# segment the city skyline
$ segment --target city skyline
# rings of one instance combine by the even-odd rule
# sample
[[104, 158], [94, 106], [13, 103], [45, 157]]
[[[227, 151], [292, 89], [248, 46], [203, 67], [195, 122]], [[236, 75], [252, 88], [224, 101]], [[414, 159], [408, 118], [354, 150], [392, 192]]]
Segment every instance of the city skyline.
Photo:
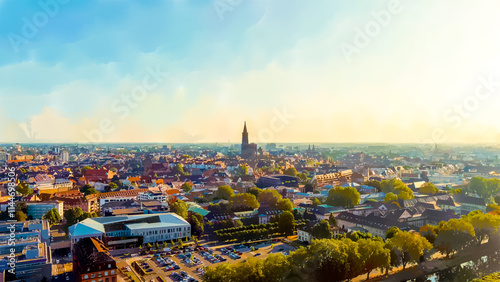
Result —
[[15, 1], [0, 1], [0, 15], [5, 23], [0, 28], [0, 141], [14, 143], [67, 143], [239, 143], [242, 123], [247, 120], [250, 142], [261, 143], [496, 143], [500, 140], [500, 122], [495, 117], [495, 106], [500, 100], [500, 56], [497, 51], [500, 43], [496, 36], [498, 2], [484, 1], [486, 5], [464, 2], [442, 2], [372, 1], [361, 6], [346, 2], [319, 2], [308, 6], [296, 1], [255, 2], [233, 1], [234, 6], [221, 8], [217, 1], [197, 4], [184, 1], [137, 3], [130, 5], [101, 2], [84, 3], [60, 1], [51, 6]]

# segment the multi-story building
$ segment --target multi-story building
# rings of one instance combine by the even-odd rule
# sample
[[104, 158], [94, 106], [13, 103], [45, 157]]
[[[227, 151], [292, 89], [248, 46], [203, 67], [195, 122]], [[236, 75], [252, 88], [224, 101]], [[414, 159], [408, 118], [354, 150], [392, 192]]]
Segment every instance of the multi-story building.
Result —
[[118, 273], [116, 262], [110, 254], [108, 248], [106, 248], [103, 242], [96, 238], [93, 237], [89, 238], [83, 238], [73, 246], [73, 271], [75, 275], [75, 281], [80, 282], [116, 282]]
[[[0, 268], [2, 279], [0, 281], [18, 281], [37, 282], [42, 281], [44, 276], [49, 282], [52, 276], [52, 264], [51, 249], [48, 242], [50, 241], [50, 228], [47, 221], [36, 221], [12, 222], [0, 222]], [[9, 263], [12, 257], [16, 261], [14, 270]], [[9, 239], [15, 238], [15, 245], [9, 245]]]
[[70, 238], [73, 245], [83, 238], [95, 237], [101, 240], [108, 246], [115, 246], [125, 244], [128, 246], [137, 246], [143, 243], [150, 243], [174, 240], [191, 237], [191, 227], [189, 223], [181, 217], [174, 213], [156, 213], [152, 214], [107, 217], [89, 218], [69, 227]]
[[274, 187], [280, 186], [291, 187], [299, 187], [299, 181], [297, 177], [286, 175], [270, 175], [268, 176], [263, 176], [258, 179], [256, 183], [257, 187], [261, 188]]
[[63, 217], [64, 207], [64, 202], [60, 201], [47, 201], [45, 202], [28, 202], [26, 203], [27, 207], [27, 216], [32, 218], [35, 219], [40, 219], [50, 210], [54, 208], [57, 210], [61, 217], [62, 218]]

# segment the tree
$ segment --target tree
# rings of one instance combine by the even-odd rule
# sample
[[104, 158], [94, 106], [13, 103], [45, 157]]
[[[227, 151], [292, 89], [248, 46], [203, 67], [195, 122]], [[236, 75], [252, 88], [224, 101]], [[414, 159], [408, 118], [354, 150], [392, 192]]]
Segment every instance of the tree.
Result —
[[309, 183], [308, 183], [304, 185], [304, 189], [306, 193], [309, 192], [313, 192], [314, 188], [313, 184]]
[[188, 207], [186, 203], [184, 201], [180, 200], [176, 200], [176, 201], [170, 204], [171, 211], [172, 211], [180, 216], [185, 219], [186, 219], [188, 215], [188, 210], [187, 212]]
[[112, 182], [110, 183], [108, 184], [110, 185], [108, 185], [111, 191], [115, 190], [119, 187], [118, 186], [116, 183]]
[[434, 184], [430, 182], [426, 182], [420, 187], [419, 192], [423, 194], [433, 195], [439, 192], [440, 191]]
[[236, 172], [236, 177], [242, 177], [248, 175], [248, 168], [247, 164], [240, 164], [237, 169]]
[[19, 221], [23, 221], [27, 220], [27, 216], [24, 212], [20, 211], [16, 211], [15, 216], [16, 220]]
[[188, 182], [184, 182], [186, 183], [182, 184], [181, 188], [185, 193], [189, 193], [193, 188], [193, 187], [192, 183]]
[[475, 232], [473, 226], [468, 220], [464, 218], [458, 219], [451, 219], [447, 222], [441, 221], [435, 230], [437, 234], [434, 245], [434, 248], [440, 252], [448, 257], [453, 253], [463, 250], [470, 245], [473, 241], [475, 236]]
[[483, 240], [488, 239], [494, 234], [498, 233], [500, 226], [500, 216], [496, 216], [492, 214], [484, 214], [483, 212], [476, 210], [478, 211], [473, 211], [468, 214], [465, 218], [471, 223], [474, 229], [477, 243], [480, 244]]
[[376, 180], [369, 180], [371, 181], [366, 181], [362, 184], [373, 187], [379, 192], [381, 192], [381, 182]]
[[321, 203], [318, 198], [316, 198], [316, 197], [312, 199], [312, 205], [316, 207], [317, 206], [321, 205]]
[[80, 188], [80, 192], [84, 193], [85, 194], [87, 190], [92, 189], [94, 188], [89, 184], [87, 184], [85, 185]]
[[87, 190], [86, 190], [84, 194], [84, 196], [90, 195], [93, 194], [99, 194], [99, 193], [95, 188], [91, 188]]
[[394, 226], [392, 226], [388, 228], [386, 232], [386, 239], [392, 239], [390, 238], [394, 237], [394, 235], [400, 231], [401, 231], [398, 227]]
[[188, 175], [187, 174], [184, 170], [182, 164], [178, 163], [174, 166], [173, 172], [177, 175], [178, 174], [182, 176]]
[[221, 185], [223, 186], [219, 186], [217, 192], [217, 197], [220, 199], [230, 200], [233, 195], [234, 197], [234, 190], [228, 185]]
[[178, 241], [178, 247], [181, 248], [182, 248], [184, 244], [182, 240], [182, 239], [179, 238]]
[[358, 250], [361, 257], [363, 261], [363, 271], [367, 273], [367, 280], [369, 280], [370, 273], [373, 269], [380, 268], [387, 268], [390, 263], [390, 254], [389, 250], [384, 247], [385, 245], [383, 241], [379, 241], [370, 239], [361, 239], [357, 242], [358, 244]]
[[468, 186], [465, 192], [468, 194], [476, 194], [482, 198], [487, 202], [490, 202], [491, 198], [497, 195], [500, 191], [500, 179], [494, 178], [488, 179], [480, 177], [473, 177], [470, 181]]
[[333, 213], [330, 213], [329, 220], [328, 220], [330, 225], [333, 226], [337, 226], [337, 221]]
[[265, 190], [260, 193], [259, 194], [257, 199], [261, 205], [266, 204], [273, 208], [277, 206], [278, 201], [282, 199], [282, 196], [275, 190]]
[[416, 262], [424, 255], [424, 250], [428, 250], [432, 249], [432, 245], [425, 238], [418, 235], [413, 234], [406, 231], [399, 231], [390, 239], [388, 241], [396, 250], [396, 252], [401, 259], [401, 262], [403, 266], [403, 269], [405, 269], [406, 265], [411, 262]]
[[331, 239], [332, 237], [331, 227], [328, 221], [326, 220], [321, 220], [321, 221], [315, 224], [311, 230], [311, 234], [314, 238], [321, 239]]
[[263, 281], [268, 281], [275, 282], [282, 281], [285, 276], [289, 272], [290, 264], [285, 256], [281, 253], [277, 253], [275, 254], [269, 254], [268, 258], [265, 259], [263, 265], [262, 269], [262, 273], [264, 277]]
[[278, 209], [284, 211], [288, 211], [292, 212], [293, 210], [293, 203], [288, 199], [282, 199], [278, 201], [277, 206]]
[[57, 223], [61, 221], [61, 218], [59, 213], [58, 213], [57, 209], [54, 208], [50, 210], [41, 218], [49, 221], [50, 226], [52, 226]]
[[248, 192], [248, 193], [253, 194], [257, 199], [259, 195], [262, 191], [263, 191], [265, 190], [255, 187], [251, 188]]
[[284, 172], [285, 175], [294, 176], [298, 175], [297, 174], [297, 169], [296, 171], [295, 167], [291, 167], [287, 169]]
[[387, 193], [384, 199], [384, 203], [393, 202], [391, 201], [396, 201], [398, 200], [398, 196], [395, 194], [391, 192], [390, 192], [388, 193]]
[[297, 172], [296, 177], [298, 177], [302, 183], [308, 182], [307, 181], [307, 175], [304, 173], [298, 173]]
[[359, 204], [360, 200], [360, 193], [353, 187], [343, 187], [339, 186], [329, 190], [328, 195], [326, 202], [328, 205], [335, 206], [340, 206], [348, 208], [353, 207], [358, 204]]
[[278, 225], [280, 232], [287, 236], [293, 235], [294, 229], [294, 218], [293, 214], [289, 211], [284, 211], [279, 215], [278, 224]]
[[19, 185], [16, 186], [16, 191], [20, 194], [24, 196], [26, 196], [30, 195], [34, 193], [33, 189], [29, 188], [29, 185], [25, 182], [20, 182]]
[[420, 231], [420, 234], [427, 239], [430, 243], [434, 245], [437, 234], [436, 233], [436, 227], [428, 224], [423, 226], [422, 226], [419, 231]]
[[234, 208], [243, 207], [247, 207], [253, 209], [259, 208], [260, 205], [256, 198], [253, 194], [247, 193], [242, 193], [244, 194], [239, 194], [232, 197], [231, 198], [230, 203], [234, 210]]

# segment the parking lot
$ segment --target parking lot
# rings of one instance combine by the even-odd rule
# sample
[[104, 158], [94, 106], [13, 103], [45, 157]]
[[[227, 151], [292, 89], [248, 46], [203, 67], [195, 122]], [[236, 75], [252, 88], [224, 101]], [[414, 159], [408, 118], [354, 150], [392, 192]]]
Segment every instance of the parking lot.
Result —
[[156, 277], [160, 277], [166, 281], [187, 281], [189, 282], [202, 281], [201, 277], [205, 267], [227, 262], [232, 263], [242, 262], [246, 260], [250, 257], [255, 257], [261, 259], [265, 259], [270, 253], [283, 253], [288, 254], [294, 247], [278, 242], [271, 243], [252, 246], [248, 245], [227, 245], [223, 246], [195, 248], [193, 247], [187, 248], [183, 251], [167, 252], [162, 251], [156, 252], [151, 252], [147, 255], [130, 258], [124, 257], [117, 258], [118, 264], [121, 269], [128, 266], [132, 271], [132, 262], [136, 261], [146, 274], [143, 278], [147, 281], [159, 281]]

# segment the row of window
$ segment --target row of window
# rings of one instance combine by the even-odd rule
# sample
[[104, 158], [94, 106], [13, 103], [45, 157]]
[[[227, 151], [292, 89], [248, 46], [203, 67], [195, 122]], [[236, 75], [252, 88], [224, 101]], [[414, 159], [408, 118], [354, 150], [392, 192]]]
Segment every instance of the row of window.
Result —
[[[115, 274], [115, 270], [111, 270], [110, 272], [106, 271], [105, 273], [104, 271], [104, 275], [102, 272], [97, 273], [97, 277], [107, 276], [109, 275], [113, 275]], [[96, 274], [94, 273], [90, 275], [90, 278], [96, 278]], [[89, 275], [87, 274], [85, 274], [84, 277], [84, 279], [89, 279]], [[108, 268], [111, 268], [111, 266], [109, 263]]]

